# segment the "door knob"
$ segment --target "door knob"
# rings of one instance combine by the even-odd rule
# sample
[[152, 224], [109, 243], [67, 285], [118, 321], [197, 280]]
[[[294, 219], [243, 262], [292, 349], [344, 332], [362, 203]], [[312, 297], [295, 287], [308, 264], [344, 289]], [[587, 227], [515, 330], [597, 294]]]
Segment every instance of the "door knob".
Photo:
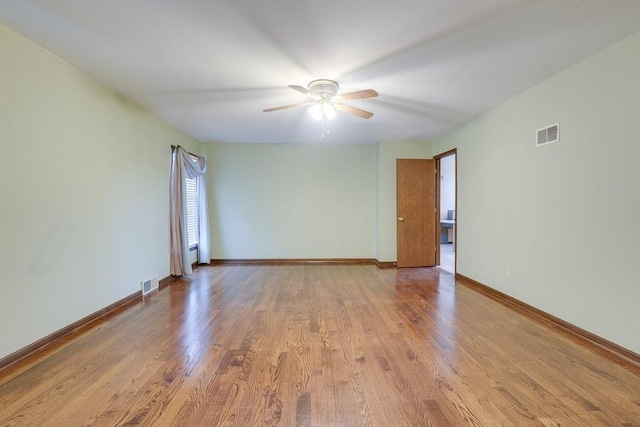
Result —
[[398, 220], [401, 222], [404, 222], [404, 218], [401, 216], [399, 218], [398, 216]]

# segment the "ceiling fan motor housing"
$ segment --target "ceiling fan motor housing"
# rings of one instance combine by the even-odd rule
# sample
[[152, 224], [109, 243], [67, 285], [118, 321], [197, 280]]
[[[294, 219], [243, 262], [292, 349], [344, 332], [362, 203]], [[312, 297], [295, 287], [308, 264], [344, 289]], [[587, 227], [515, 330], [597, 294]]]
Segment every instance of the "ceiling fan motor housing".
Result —
[[308, 88], [309, 94], [313, 99], [323, 99], [328, 100], [337, 95], [339, 87], [338, 83], [334, 81], [325, 79], [320, 79], [312, 81], [308, 84]]
[[354, 107], [345, 104], [344, 101], [363, 99], [377, 97], [378, 93], [372, 89], [359, 90], [354, 92], [344, 93], [338, 96], [339, 85], [336, 81], [325, 79], [318, 79], [310, 82], [306, 88], [296, 85], [289, 85], [290, 88], [309, 97], [307, 102], [271, 108], [263, 110], [265, 112], [270, 112], [294, 108], [305, 107], [309, 107], [309, 112], [314, 116], [330, 118], [335, 115], [335, 110], [357, 116], [366, 119], [372, 118], [373, 113]]

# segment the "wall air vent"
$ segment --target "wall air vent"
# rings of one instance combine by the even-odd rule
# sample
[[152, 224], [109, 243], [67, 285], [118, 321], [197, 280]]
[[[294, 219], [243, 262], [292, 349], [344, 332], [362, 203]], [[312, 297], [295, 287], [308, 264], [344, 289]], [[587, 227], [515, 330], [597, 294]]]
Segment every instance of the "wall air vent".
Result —
[[142, 294], [144, 295], [156, 289], [158, 289], [159, 282], [157, 276], [154, 276], [154, 277], [141, 281], [141, 286]]
[[544, 128], [542, 128], [537, 130], [536, 137], [537, 135], [536, 142], [536, 146], [541, 146], [557, 142], [559, 141], [559, 123], [557, 123]]

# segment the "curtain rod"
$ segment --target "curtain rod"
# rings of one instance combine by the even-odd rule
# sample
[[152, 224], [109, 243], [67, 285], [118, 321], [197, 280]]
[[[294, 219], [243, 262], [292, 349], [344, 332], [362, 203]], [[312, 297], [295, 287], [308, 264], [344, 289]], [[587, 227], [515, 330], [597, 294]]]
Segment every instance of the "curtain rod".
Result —
[[[192, 156], [197, 157], [201, 157], [188, 151], [186, 152]], [[178, 145], [179, 146], [171, 145], [172, 150], [173, 149], [178, 148], [182, 148], [182, 147]]]

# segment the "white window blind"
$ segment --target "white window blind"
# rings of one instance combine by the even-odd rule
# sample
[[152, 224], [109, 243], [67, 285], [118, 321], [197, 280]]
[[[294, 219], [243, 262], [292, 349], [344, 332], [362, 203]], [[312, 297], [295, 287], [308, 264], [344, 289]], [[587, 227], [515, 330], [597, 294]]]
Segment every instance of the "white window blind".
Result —
[[195, 179], [186, 178], [186, 199], [187, 221], [187, 234], [189, 247], [192, 248], [198, 245], [198, 213], [196, 200], [197, 198], [197, 180]]

